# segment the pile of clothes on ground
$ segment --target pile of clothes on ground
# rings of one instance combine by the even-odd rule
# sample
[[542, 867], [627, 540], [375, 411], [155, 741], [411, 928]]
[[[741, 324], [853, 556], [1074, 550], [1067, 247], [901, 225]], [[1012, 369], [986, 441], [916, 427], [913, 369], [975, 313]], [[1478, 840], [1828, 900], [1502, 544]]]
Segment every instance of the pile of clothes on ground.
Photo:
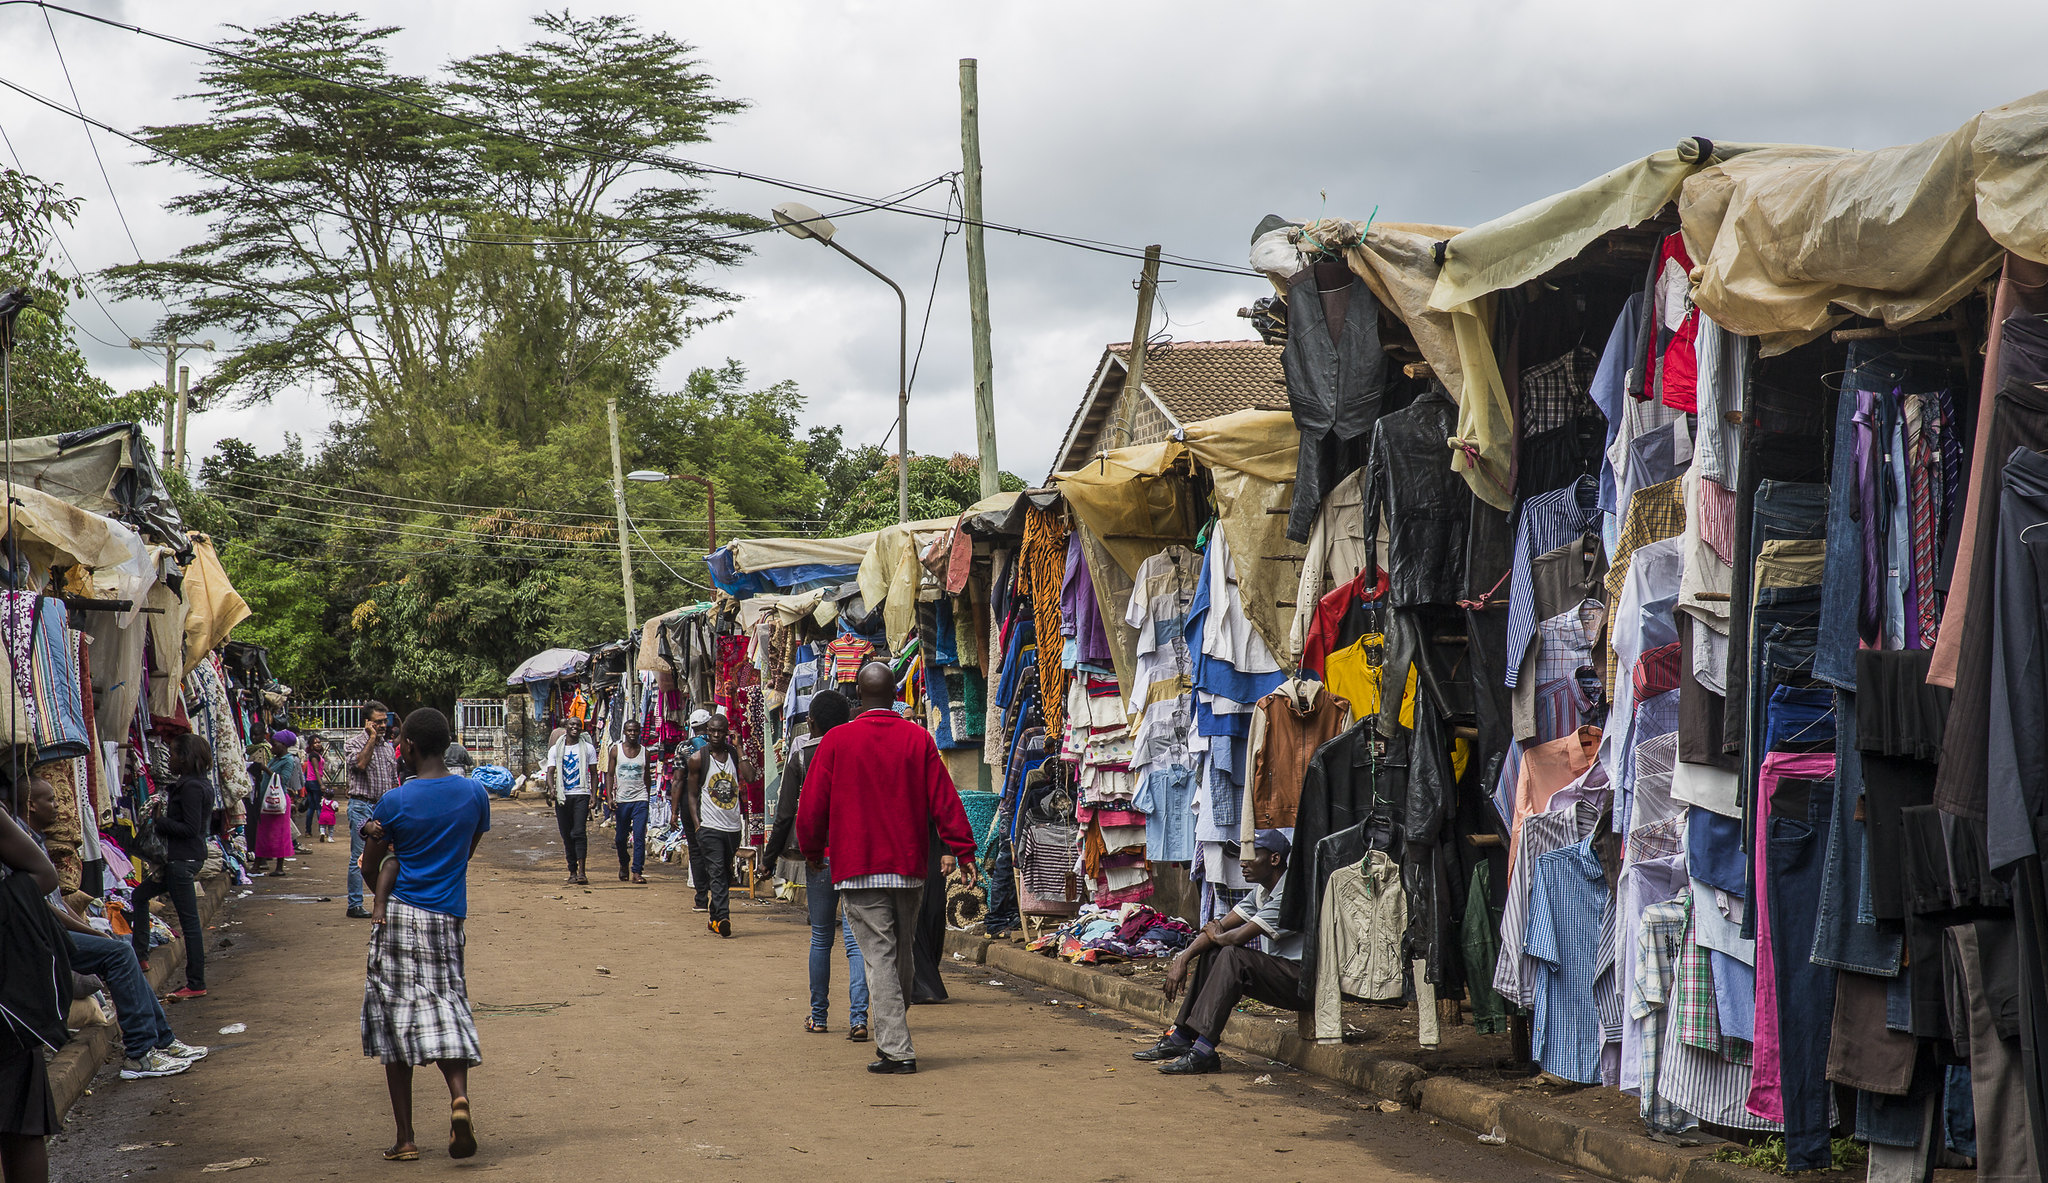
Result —
[[1100, 964], [1118, 961], [1173, 956], [1190, 943], [1198, 931], [1185, 922], [1167, 916], [1153, 908], [1135, 903], [1113, 908], [1087, 907], [1073, 920], [1026, 946], [1032, 951], [1048, 953], [1078, 964]]

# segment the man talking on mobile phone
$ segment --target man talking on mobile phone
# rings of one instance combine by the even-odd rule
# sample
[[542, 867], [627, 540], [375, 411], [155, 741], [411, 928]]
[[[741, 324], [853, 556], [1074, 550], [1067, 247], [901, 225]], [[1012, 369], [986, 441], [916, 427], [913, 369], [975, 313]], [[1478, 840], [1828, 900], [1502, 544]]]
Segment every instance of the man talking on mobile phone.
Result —
[[372, 700], [362, 707], [362, 730], [349, 738], [343, 752], [348, 779], [348, 826], [351, 850], [347, 884], [348, 894], [347, 917], [355, 919], [370, 919], [370, 912], [364, 905], [364, 885], [361, 858], [365, 844], [361, 827], [368, 821], [378, 801], [401, 781], [398, 753], [391, 734], [393, 728], [389, 710], [382, 702]]

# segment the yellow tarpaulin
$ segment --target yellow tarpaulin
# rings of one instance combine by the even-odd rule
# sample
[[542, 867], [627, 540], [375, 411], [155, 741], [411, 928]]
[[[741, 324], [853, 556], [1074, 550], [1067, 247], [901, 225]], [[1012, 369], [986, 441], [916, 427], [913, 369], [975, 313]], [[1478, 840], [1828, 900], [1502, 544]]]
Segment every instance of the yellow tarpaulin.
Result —
[[1286, 523], [1297, 466], [1299, 435], [1290, 413], [1250, 410], [1188, 425], [1184, 430], [1187, 452], [1211, 472], [1221, 524], [1227, 540], [1245, 616], [1274, 653], [1285, 653], [1294, 609], [1291, 604], [1300, 576], [1299, 560], [1306, 548], [1286, 538]]
[[1773, 148], [1734, 158], [1687, 180], [1679, 202], [1688, 250], [1700, 268], [1695, 300], [1707, 315], [1728, 330], [1761, 338], [1765, 356], [1786, 351], [1821, 334], [1853, 312], [1896, 327], [1937, 316], [1996, 271], [2003, 249], [2041, 263], [2048, 258], [2048, 101], [2047, 91], [1980, 114], [1953, 132], [1920, 143], [1868, 152], [1809, 148]]
[[209, 537], [195, 532], [188, 535], [193, 545], [193, 556], [184, 573], [182, 593], [188, 608], [183, 635], [185, 668], [180, 675], [196, 667], [211, 650], [225, 641], [234, 627], [251, 616], [252, 612], [231, 584]]
[[1171, 441], [1120, 448], [1090, 459], [1075, 471], [1055, 474], [1053, 479], [1076, 516], [1129, 577], [1134, 575], [1142, 561], [1173, 541], [1191, 541], [1198, 526], [1196, 507], [1189, 500], [1183, 444]]

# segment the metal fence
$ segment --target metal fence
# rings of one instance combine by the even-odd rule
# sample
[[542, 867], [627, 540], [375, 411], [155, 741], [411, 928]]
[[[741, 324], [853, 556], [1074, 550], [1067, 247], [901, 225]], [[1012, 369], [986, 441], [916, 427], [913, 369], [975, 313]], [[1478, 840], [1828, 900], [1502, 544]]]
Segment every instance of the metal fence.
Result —
[[358, 731], [363, 727], [361, 712], [366, 700], [331, 700], [322, 702], [294, 706], [290, 712], [292, 719], [303, 727], [310, 721], [312, 729], [322, 733]]
[[457, 739], [470, 753], [477, 765], [490, 764], [507, 765], [506, 702], [502, 699], [457, 699], [455, 729]]

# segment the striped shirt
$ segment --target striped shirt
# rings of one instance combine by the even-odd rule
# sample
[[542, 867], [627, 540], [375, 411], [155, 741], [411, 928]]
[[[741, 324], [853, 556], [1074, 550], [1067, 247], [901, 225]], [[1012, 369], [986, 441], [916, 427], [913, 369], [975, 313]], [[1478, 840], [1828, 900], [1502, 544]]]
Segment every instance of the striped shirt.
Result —
[[1598, 504], [1598, 482], [1593, 476], [1583, 476], [1573, 485], [1528, 499], [1523, 505], [1517, 529], [1509, 585], [1506, 661], [1506, 686], [1518, 686], [1524, 658], [1537, 630], [1533, 569], [1533, 560], [1598, 529], [1601, 513]]
[[902, 889], [922, 887], [925, 879], [892, 873], [882, 872], [857, 877], [842, 881], [834, 885], [836, 890], [840, 891], [870, 889]]
[[1640, 1025], [1639, 1068], [1640, 1115], [1652, 1131], [1676, 1133], [1696, 1126], [1696, 1119], [1660, 1092], [1666, 1031], [1670, 1025], [1676, 968], [1683, 945], [1690, 913], [1689, 900], [1685, 896], [1644, 909], [1639, 932], [1629, 1017]]
[[1539, 963], [1531, 1053], [1547, 1072], [1584, 1085], [1598, 1082], [1603, 1042], [1602, 1020], [1596, 1000], [1599, 957], [1604, 928], [1611, 928], [1613, 900], [1599, 856], [1593, 851], [1593, 835], [1589, 833], [1576, 843], [1537, 857], [1530, 876], [1530, 911], [1523, 951]]
[[[1664, 1101], [1705, 1122], [1747, 1130], [1781, 1130], [1783, 1123], [1751, 1115], [1745, 1104], [1752, 1082], [1752, 1066], [1688, 1043], [1686, 1037], [1714, 1006], [1709, 961], [1696, 942], [1696, 932], [1687, 907], [1685, 930], [1676, 972], [1673, 1022], [1666, 1023], [1655, 1088]], [[1680, 905], [1676, 902], [1646, 909], [1646, 918]]]
[[1533, 814], [1523, 820], [1512, 863], [1499, 931], [1500, 937], [1493, 986], [1505, 1001], [1519, 1008], [1532, 1006], [1539, 965], [1523, 951], [1531, 912], [1531, 877], [1535, 858], [1576, 842], [1593, 831], [1602, 810], [1592, 802], [1575, 802], [1550, 812]]

